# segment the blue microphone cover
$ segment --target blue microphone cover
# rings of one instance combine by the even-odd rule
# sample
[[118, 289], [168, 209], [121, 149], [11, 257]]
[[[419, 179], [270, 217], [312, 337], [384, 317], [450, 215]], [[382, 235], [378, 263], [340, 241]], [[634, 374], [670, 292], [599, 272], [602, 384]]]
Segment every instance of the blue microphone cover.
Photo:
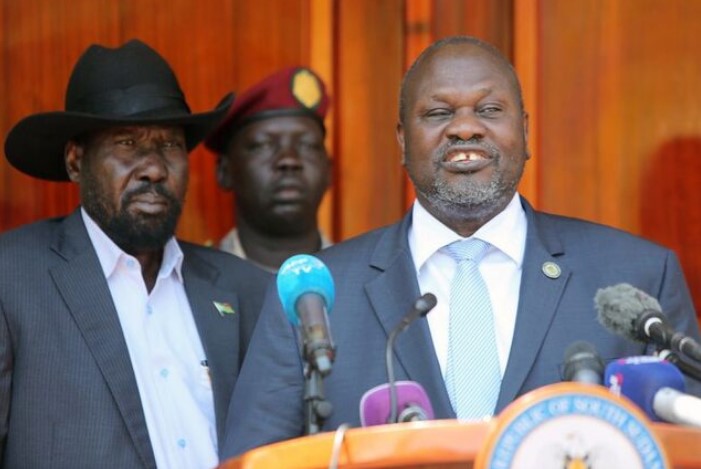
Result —
[[649, 418], [654, 421], [662, 421], [656, 414], [653, 407], [653, 401], [656, 393], [663, 387], [673, 388], [681, 392], [685, 390], [684, 378], [679, 369], [671, 363], [658, 357], [648, 356], [638, 356], [619, 359], [608, 364], [605, 370], [605, 384], [615, 394], [627, 397], [646, 413]]
[[277, 285], [278, 293], [281, 303], [289, 322], [296, 326], [300, 325], [296, 307], [298, 300], [305, 294], [317, 294], [323, 299], [328, 314], [332, 310], [335, 299], [334, 281], [328, 268], [321, 260], [311, 255], [302, 254], [289, 257], [281, 266], [277, 275]]

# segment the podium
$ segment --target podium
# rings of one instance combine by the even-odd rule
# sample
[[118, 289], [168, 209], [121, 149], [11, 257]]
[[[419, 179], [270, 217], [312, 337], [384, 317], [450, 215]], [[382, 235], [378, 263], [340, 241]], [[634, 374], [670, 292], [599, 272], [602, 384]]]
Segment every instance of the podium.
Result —
[[222, 463], [220, 469], [326, 469], [335, 460], [338, 468], [392, 468], [441, 469], [464, 468], [489, 469], [586, 467], [601, 468], [645, 468], [701, 469], [701, 430], [662, 423], [652, 423], [631, 401], [614, 395], [603, 387], [570, 383], [556, 383], [525, 394], [509, 405], [496, 417], [487, 422], [462, 422], [455, 420], [437, 420], [341, 430], [288, 440], [252, 450], [239, 457]]
[[[488, 435], [489, 423], [463, 423], [453, 420], [432, 421], [349, 429], [345, 434], [339, 453], [338, 468], [361, 468], [464, 469], [471, 468]], [[240, 457], [224, 462], [220, 469], [327, 469], [334, 446], [335, 433], [324, 433], [294, 439], [251, 450]], [[701, 430], [690, 429], [666, 424], [652, 424], [653, 431], [664, 447], [672, 467], [676, 469], [701, 469]]]

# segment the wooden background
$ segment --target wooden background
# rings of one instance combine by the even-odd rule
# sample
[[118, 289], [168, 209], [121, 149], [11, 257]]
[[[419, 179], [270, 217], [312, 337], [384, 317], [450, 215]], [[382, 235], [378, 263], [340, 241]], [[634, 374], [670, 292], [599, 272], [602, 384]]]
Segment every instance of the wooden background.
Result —
[[[531, 115], [531, 150], [534, 157], [529, 163], [520, 191], [541, 210], [594, 220], [631, 231], [672, 247], [680, 256], [697, 304], [701, 308], [701, 121], [701, 57], [697, 32], [701, 30], [701, 0], [168, 0], [0, 0], [0, 130], [3, 136], [18, 119], [33, 112], [62, 109], [66, 83], [76, 58], [91, 42], [115, 46], [137, 36], [161, 52], [174, 67], [193, 111], [210, 110], [227, 91], [244, 89], [284, 65], [309, 64], [326, 79], [333, 99], [327, 144], [334, 157], [334, 184], [322, 207], [322, 227], [337, 241], [400, 219], [413, 197], [400, 164], [395, 132], [398, 84], [407, 66], [430, 41], [451, 34], [473, 34], [494, 43], [514, 62], [522, 80], [526, 105]], [[179, 233], [182, 238], [204, 243], [215, 241], [233, 224], [233, 199], [215, 186], [213, 156], [200, 147], [193, 154], [191, 184]], [[0, 230], [73, 210], [77, 203], [77, 191], [68, 184], [38, 182], [15, 171], [0, 160]]]

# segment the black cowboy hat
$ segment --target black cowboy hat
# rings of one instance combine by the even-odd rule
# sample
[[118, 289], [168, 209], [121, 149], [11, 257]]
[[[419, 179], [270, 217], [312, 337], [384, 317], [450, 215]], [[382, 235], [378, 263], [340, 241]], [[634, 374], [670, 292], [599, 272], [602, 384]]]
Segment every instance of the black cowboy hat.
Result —
[[64, 160], [64, 148], [68, 141], [86, 132], [122, 125], [179, 125], [183, 127], [188, 151], [195, 147], [222, 117], [230, 105], [233, 95], [222, 101], [216, 109], [210, 112], [195, 114], [191, 113], [176, 77], [168, 63], [154, 50], [139, 40], [132, 40], [118, 48], [112, 49], [93, 44], [84, 52], [75, 65], [68, 84], [65, 101], [65, 111], [48, 112], [31, 115], [21, 120], [10, 130], [5, 142], [5, 153], [8, 160], [15, 168], [31, 176], [52, 181], [68, 181]]

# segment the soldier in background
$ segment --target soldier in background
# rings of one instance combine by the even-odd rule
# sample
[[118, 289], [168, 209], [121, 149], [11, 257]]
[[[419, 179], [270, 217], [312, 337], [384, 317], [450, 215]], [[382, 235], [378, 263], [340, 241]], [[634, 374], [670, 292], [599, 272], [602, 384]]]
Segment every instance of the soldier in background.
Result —
[[248, 260], [269, 271], [276, 272], [284, 260], [295, 254], [315, 252], [331, 244], [319, 230], [317, 219], [318, 208], [330, 183], [331, 163], [324, 144], [325, 132], [324, 120], [329, 102], [324, 83], [311, 69], [299, 67], [289, 67], [272, 74], [239, 96], [221, 123], [205, 141], [207, 147], [218, 154], [217, 167], [217, 181], [222, 188], [235, 194], [235, 227], [221, 241], [220, 248]]

